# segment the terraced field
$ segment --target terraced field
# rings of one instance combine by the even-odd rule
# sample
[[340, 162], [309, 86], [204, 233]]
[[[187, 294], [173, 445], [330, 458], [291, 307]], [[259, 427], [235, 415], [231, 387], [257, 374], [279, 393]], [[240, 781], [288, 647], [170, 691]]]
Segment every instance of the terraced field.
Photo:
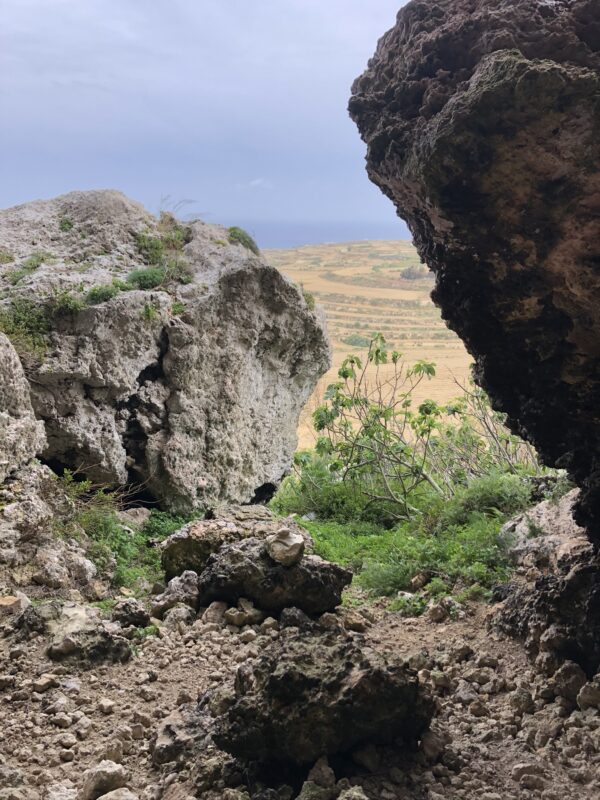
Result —
[[430, 397], [440, 402], [447, 401], [458, 393], [455, 380], [463, 381], [468, 377], [471, 360], [462, 343], [454, 333], [447, 329], [429, 296], [433, 285], [432, 277], [423, 269], [412, 243], [405, 241], [366, 241], [353, 243], [314, 245], [287, 250], [266, 250], [265, 255], [270, 262], [316, 298], [317, 303], [324, 307], [333, 348], [333, 367], [320, 382], [301, 419], [299, 432], [300, 446], [307, 447], [315, 443], [310, 414], [321, 401], [326, 388], [336, 377], [337, 370], [348, 353], [366, 353], [365, 345], [374, 332], [382, 332], [391, 346], [402, 352], [407, 363], [422, 359], [434, 361], [437, 366], [437, 376], [420, 387], [416, 399], [421, 400]]

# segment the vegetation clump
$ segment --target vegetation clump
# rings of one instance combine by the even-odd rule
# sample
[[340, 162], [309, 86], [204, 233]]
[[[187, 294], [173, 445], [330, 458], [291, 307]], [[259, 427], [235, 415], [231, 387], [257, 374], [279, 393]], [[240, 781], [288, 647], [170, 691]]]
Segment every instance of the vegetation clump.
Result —
[[97, 305], [109, 301], [118, 295], [123, 289], [122, 282], [115, 282], [109, 284], [92, 287], [87, 293], [85, 297], [85, 301], [87, 305]]
[[488, 596], [493, 586], [506, 580], [510, 572], [508, 557], [499, 535], [503, 522], [532, 503], [533, 477], [549, 472], [540, 465], [533, 449], [506, 429], [503, 416], [493, 411], [484, 392], [475, 386], [463, 387], [460, 397], [443, 407], [432, 401], [414, 402], [415, 389], [435, 376], [435, 365], [424, 360], [407, 367], [398, 352], [389, 353], [381, 333], [372, 338], [365, 361], [349, 355], [338, 372], [339, 380], [327, 389], [325, 403], [314, 412], [313, 419], [318, 436], [316, 450], [297, 453], [293, 474], [286, 479], [271, 504], [275, 511], [285, 514], [295, 513], [313, 536], [318, 555], [354, 568], [358, 583], [375, 594], [388, 596], [413, 590], [413, 581], [418, 575], [421, 588], [410, 602], [403, 596], [396, 603], [404, 613], [422, 611], [431, 597], [451, 594], [464, 600]]
[[59, 228], [61, 232], [65, 233], [70, 231], [74, 228], [74, 223], [67, 217], [62, 217], [59, 222]]
[[89, 556], [104, 577], [115, 587], [124, 587], [134, 590], [141, 589], [144, 584], [152, 584], [162, 577], [160, 554], [156, 545], [191, 519], [153, 510], [146, 524], [140, 530], [133, 530], [122, 524], [118, 514], [124, 499], [121, 495], [95, 486], [88, 480], [78, 480], [75, 474], [67, 470], [58, 480], [71, 502], [71, 512], [66, 518], [62, 519], [57, 533], [65, 538], [71, 537], [80, 540], [85, 546]]
[[257, 255], [261, 254], [258, 246], [252, 237], [243, 229], [237, 226], [228, 227], [228, 239], [231, 244], [239, 244]]
[[8, 250], [4, 248], [0, 248], [0, 265], [8, 264], [14, 262], [14, 255]]

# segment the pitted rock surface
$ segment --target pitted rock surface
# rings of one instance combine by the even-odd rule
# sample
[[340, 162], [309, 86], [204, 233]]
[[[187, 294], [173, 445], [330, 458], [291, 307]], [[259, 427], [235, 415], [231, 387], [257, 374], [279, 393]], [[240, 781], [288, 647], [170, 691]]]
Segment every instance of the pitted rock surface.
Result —
[[500, 629], [523, 640], [531, 657], [535, 657], [540, 671], [550, 674], [566, 659], [576, 662], [591, 677], [600, 667], [600, 559], [581, 528], [573, 521], [572, 512], [577, 490], [566, 495], [557, 503], [545, 501], [521, 515], [503, 528], [503, 537], [507, 543], [513, 542], [512, 559], [518, 571], [508, 590], [506, 599], [498, 606], [493, 617], [493, 624]]
[[0, 484], [12, 472], [22, 466], [39, 453], [45, 446], [44, 425], [35, 419], [30, 397], [29, 387], [18, 355], [7, 337], [0, 332]]
[[427, 728], [433, 713], [433, 702], [427, 690], [420, 686], [416, 674], [403, 664], [387, 662], [372, 650], [341, 636], [289, 631], [265, 650], [253, 663], [238, 669], [235, 702], [216, 722], [214, 739], [218, 746], [240, 758], [252, 761], [281, 761], [297, 764], [312, 763], [322, 755], [344, 752], [366, 741], [390, 742], [400, 737], [407, 743], [416, 742]]
[[[185, 282], [169, 279], [152, 289], [122, 290], [109, 300], [87, 304], [89, 290], [116, 285], [130, 289], [126, 279], [133, 271], [147, 268], [137, 236], [164, 237], [162, 223], [117, 191], [74, 192], [48, 201], [37, 201], [0, 212], [0, 246], [13, 262], [0, 265], [0, 288], [5, 292], [2, 308], [33, 302], [43, 309], [49, 327], [44, 346], [24, 356], [36, 416], [44, 422], [48, 443], [42, 454], [51, 464], [75, 468], [98, 483], [140, 485], [169, 509], [188, 512], [224, 501], [243, 502], [268, 498], [289, 467], [296, 445], [296, 427], [301, 408], [329, 363], [329, 349], [321, 313], [311, 311], [297, 288], [255, 253], [239, 244], [229, 244], [227, 229], [197, 221], [185, 226], [185, 242], [177, 256]], [[42, 257], [42, 263], [32, 266], [31, 256]]]
[[306, 556], [299, 562], [289, 567], [277, 563], [268, 554], [265, 542], [254, 538], [250, 538], [226, 545], [208, 559], [204, 570], [198, 579], [198, 602], [200, 606], [208, 606], [212, 601], [224, 600], [234, 604], [241, 598], [247, 598], [263, 611], [278, 613], [288, 607], [294, 606], [311, 615], [321, 614], [335, 609], [341, 602], [343, 589], [351, 583], [352, 573], [341, 566], [312, 555]]
[[598, 352], [600, 338], [599, 203], [600, 189], [598, 119], [600, 108], [600, 0], [413, 0], [400, 10], [396, 26], [382, 38], [365, 74], [355, 82], [349, 110], [368, 146], [368, 176], [392, 199], [413, 233], [418, 251], [437, 276], [433, 296], [449, 326], [459, 334], [476, 360], [476, 376], [499, 408], [507, 412], [511, 427], [534, 443], [549, 464], [566, 467], [582, 489], [577, 520], [600, 538], [600, 375]]

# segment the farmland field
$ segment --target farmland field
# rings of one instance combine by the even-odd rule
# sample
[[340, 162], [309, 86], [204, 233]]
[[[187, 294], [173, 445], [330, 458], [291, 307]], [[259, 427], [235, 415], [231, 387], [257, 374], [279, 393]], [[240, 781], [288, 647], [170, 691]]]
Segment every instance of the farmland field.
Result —
[[301, 447], [313, 446], [315, 437], [311, 422], [311, 413], [322, 400], [326, 388], [337, 376], [337, 371], [343, 359], [350, 353], [362, 354], [366, 352], [365, 344], [374, 333], [382, 332], [391, 348], [399, 350], [409, 365], [420, 359], [436, 362], [437, 376], [420, 386], [416, 397], [419, 401], [428, 397], [441, 402], [447, 401], [458, 394], [455, 378], [462, 382], [468, 377], [471, 359], [458, 337], [446, 327], [429, 296], [433, 285], [433, 278], [423, 269], [412, 243], [405, 241], [364, 241], [351, 243], [304, 246], [296, 249], [263, 251], [267, 260], [314, 297], [325, 313], [333, 351], [333, 367], [320, 381], [300, 420], [299, 437]]

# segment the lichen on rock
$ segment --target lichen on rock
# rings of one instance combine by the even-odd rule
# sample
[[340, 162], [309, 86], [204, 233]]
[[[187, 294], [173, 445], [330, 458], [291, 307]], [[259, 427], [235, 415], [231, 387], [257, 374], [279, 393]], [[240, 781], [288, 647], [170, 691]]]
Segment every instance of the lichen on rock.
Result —
[[600, 538], [600, 375], [597, 352], [600, 339], [599, 206], [600, 37], [598, 0], [506, 0], [414, 0], [400, 10], [396, 26], [382, 38], [366, 72], [354, 84], [349, 110], [368, 146], [368, 176], [391, 198], [413, 233], [418, 252], [436, 274], [434, 298], [449, 326], [461, 336], [476, 361], [476, 375], [498, 408], [506, 412], [512, 428], [534, 443], [548, 464], [567, 468], [582, 489], [577, 520]]
[[0, 245], [14, 256], [12, 263], [0, 265], [0, 327], [13, 339], [25, 365], [36, 416], [44, 422], [47, 440], [42, 456], [51, 466], [75, 468], [96, 482], [111, 485], [134, 484], [171, 510], [188, 512], [227, 501], [244, 502], [267, 499], [289, 467], [295, 447], [298, 415], [316, 382], [329, 365], [329, 348], [321, 315], [309, 309], [299, 290], [261, 257], [241, 244], [228, 242], [227, 230], [198, 221], [183, 225], [168, 214], [157, 220], [139, 205], [115, 191], [74, 192], [49, 201], [39, 201], [0, 212]]

